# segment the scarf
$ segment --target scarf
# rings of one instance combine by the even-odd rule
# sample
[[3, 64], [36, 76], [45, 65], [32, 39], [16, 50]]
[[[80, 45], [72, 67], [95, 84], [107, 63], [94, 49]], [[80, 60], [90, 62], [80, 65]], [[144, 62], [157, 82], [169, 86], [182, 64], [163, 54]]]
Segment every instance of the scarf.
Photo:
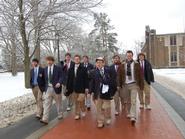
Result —
[[126, 61], [127, 65], [127, 76], [132, 77], [131, 66], [131, 65], [133, 61], [134, 60], [128, 61], [129, 60]]

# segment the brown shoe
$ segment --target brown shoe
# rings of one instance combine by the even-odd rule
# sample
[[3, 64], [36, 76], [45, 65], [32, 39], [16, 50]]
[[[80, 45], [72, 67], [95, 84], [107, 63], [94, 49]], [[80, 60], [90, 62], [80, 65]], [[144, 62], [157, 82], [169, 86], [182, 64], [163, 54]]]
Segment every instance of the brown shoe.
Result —
[[99, 128], [103, 128], [104, 126], [104, 124], [100, 123], [98, 123], [97, 127]]
[[77, 120], [81, 119], [80, 118], [79, 114], [78, 116], [77, 114], [74, 119]]

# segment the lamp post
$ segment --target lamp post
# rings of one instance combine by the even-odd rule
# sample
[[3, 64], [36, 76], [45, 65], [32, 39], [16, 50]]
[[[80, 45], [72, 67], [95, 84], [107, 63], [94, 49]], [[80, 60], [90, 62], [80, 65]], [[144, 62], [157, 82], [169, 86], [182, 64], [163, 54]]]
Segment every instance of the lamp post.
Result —
[[57, 31], [55, 35], [56, 37], [56, 41], [57, 49], [58, 52], [57, 55], [58, 53], [57, 57], [59, 63], [60, 61], [60, 52], [59, 39], [59, 33]]

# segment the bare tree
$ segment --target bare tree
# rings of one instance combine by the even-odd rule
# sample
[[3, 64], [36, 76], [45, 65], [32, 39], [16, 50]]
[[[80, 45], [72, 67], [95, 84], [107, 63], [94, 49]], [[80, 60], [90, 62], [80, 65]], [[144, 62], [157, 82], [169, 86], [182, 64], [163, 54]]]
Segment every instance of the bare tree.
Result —
[[[25, 83], [25, 87], [28, 88], [29, 86], [29, 73], [30, 59], [35, 55], [39, 55], [40, 51], [40, 44], [41, 36], [42, 32], [51, 26], [53, 26], [51, 22], [47, 21], [53, 18], [58, 17], [58, 18], [82, 20], [86, 15], [92, 12], [91, 9], [101, 4], [102, 0], [90, 0], [92, 1], [86, 0], [81, 1], [77, 0], [29, 0], [25, 1], [21, 0], [18, 0], [18, 9], [19, 21], [18, 19], [19, 29], [20, 33], [24, 50], [24, 61]], [[30, 52], [30, 46], [31, 42], [35, 42], [32, 48], [32, 52]], [[47, 26], [45, 26], [46, 24], [47, 22]]]
[[137, 56], [141, 51], [142, 47], [143, 47], [144, 43], [140, 41], [135, 41], [135, 44], [134, 49]]

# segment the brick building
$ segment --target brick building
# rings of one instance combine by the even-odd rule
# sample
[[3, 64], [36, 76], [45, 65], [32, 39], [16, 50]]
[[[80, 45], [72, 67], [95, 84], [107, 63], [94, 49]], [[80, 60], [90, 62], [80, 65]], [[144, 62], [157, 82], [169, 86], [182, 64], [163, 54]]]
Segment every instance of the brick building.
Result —
[[146, 55], [146, 58], [150, 61], [154, 68], [159, 68], [178, 67], [185, 67], [185, 33], [180, 33], [162, 34], [156, 34], [156, 30], [152, 29], [151, 30], [149, 26], [146, 26], [145, 35], [145, 43], [143, 48], [142, 49], [142, 53], [143, 51]]

